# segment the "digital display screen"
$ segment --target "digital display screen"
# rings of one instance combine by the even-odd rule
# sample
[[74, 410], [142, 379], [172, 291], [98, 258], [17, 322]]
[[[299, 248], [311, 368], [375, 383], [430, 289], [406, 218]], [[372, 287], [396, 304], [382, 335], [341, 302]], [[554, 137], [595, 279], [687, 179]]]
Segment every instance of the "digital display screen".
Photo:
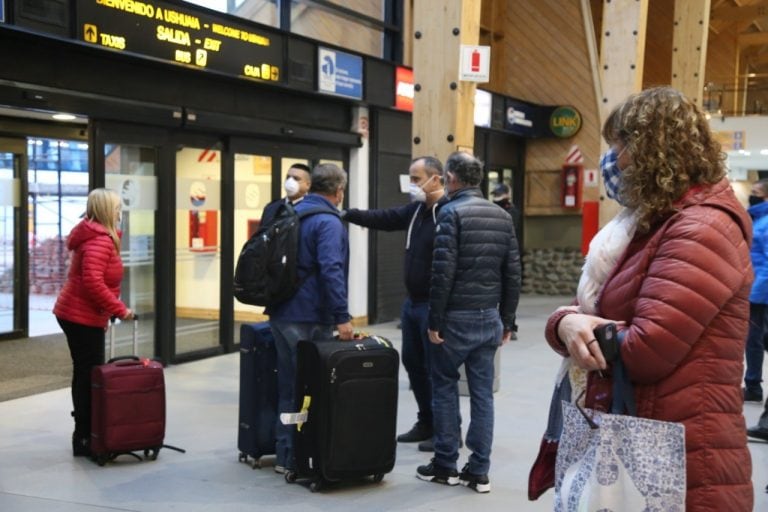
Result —
[[280, 82], [282, 78], [281, 68], [283, 60], [283, 36], [278, 33], [237, 23], [221, 17], [163, 1], [111, 0], [77, 0], [77, 32], [79, 40], [108, 49], [152, 57], [199, 69], [207, 69], [245, 78], [271, 82]]

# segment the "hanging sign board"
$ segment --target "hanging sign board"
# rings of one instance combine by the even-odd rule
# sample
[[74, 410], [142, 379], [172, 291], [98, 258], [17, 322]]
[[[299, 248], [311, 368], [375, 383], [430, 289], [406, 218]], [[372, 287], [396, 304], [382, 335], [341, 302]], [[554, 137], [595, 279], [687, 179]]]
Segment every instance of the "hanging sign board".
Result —
[[280, 33], [245, 24], [185, 5], [157, 0], [142, 1], [108, 0], [77, 0], [77, 39], [107, 49], [154, 58], [199, 69], [215, 71], [239, 77], [271, 82], [280, 82], [283, 57], [283, 37]]
[[397, 66], [395, 74], [395, 108], [401, 110], [412, 112], [413, 110], [414, 94], [414, 83], [413, 70], [401, 66]]
[[318, 92], [357, 99], [362, 99], [363, 83], [363, 62], [362, 57], [344, 52], [318, 47]]
[[490, 46], [461, 45], [460, 52], [460, 66], [459, 80], [466, 81], [479, 82], [481, 83], [490, 81]]
[[584, 187], [595, 188], [599, 187], [598, 175], [598, 171], [595, 169], [584, 169]]
[[484, 127], [491, 128], [492, 94], [487, 91], [476, 89], [474, 99], [474, 125], [480, 127]]

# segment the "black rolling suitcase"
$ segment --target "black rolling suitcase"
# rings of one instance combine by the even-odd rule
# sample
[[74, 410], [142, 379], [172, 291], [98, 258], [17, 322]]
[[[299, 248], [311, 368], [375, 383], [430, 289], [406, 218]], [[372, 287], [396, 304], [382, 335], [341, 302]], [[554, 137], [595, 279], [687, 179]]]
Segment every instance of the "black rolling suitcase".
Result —
[[267, 322], [251, 324], [242, 324], [240, 332], [240, 368], [238, 437], [239, 461], [251, 464], [252, 468], [261, 467], [261, 456], [275, 454], [275, 423], [277, 419], [278, 400], [277, 385], [277, 359], [273, 335]]
[[306, 422], [298, 424], [294, 436], [294, 449], [296, 460], [296, 472], [286, 473], [286, 481], [292, 482], [299, 478], [311, 478], [310, 490], [315, 492], [328, 482], [372, 477], [377, 483], [394, 467], [396, 451], [396, 421], [398, 390], [399, 355], [387, 340], [376, 336], [347, 341], [298, 342], [296, 394], [298, 410], [307, 412]]

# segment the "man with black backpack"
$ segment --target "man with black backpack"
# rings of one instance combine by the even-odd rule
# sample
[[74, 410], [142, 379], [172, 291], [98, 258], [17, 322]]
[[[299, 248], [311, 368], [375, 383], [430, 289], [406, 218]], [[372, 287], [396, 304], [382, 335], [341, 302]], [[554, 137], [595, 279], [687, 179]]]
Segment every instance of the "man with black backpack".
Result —
[[281, 204], [289, 203], [295, 206], [298, 202], [302, 200], [309, 191], [311, 184], [311, 170], [309, 166], [301, 163], [295, 163], [288, 169], [286, 179], [283, 185], [286, 196], [275, 200], [265, 206], [261, 221], [262, 225], [268, 224], [275, 216]]
[[[301, 217], [296, 268], [299, 285], [297, 291], [293, 295], [281, 302], [269, 305], [264, 312], [270, 316], [270, 326], [275, 339], [278, 361], [278, 414], [294, 412], [296, 348], [299, 340], [320, 340], [332, 338], [334, 329], [338, 330], [339, 338], [345, 340], [353, 339], [353, 329], [348, 308], [348, 272], [349, 250], [348, 236], [339, 216], [338, 208], [343, 202], [347, 178], [346, 172], [334, 164], [317, 165], [312, 171], [310, 193], [295, 206], [296, 214]], [[278, 419], [276, 427], [276, 448], [277, 456], [275, 471], [282, 473], [288, 470], [295, 470], [292, 441], [292, 429], [282, 424]], [[302, 216], [302, 212], [311, 211], [311, 215]]]

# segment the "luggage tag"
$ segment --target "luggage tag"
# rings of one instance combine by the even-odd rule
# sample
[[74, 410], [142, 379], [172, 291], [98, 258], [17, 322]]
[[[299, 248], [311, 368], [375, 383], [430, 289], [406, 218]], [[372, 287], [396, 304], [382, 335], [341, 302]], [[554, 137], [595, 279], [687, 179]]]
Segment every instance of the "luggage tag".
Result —
[[308, 410], [311, 403], [311, 396], [304, 396], [301, 411], [297, 413], [280, 413], [280, 422], [285, 425], [297, 424], [297, 431], [301, 431], [304, 422], [306, 422], [308, 417]]

